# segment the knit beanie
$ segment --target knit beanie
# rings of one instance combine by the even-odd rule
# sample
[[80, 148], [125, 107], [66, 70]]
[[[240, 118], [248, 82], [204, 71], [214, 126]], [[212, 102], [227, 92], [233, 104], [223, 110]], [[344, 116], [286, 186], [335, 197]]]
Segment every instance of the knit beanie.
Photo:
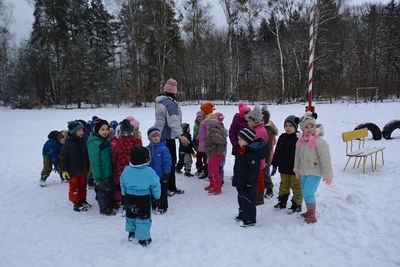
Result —
[[205, 113], [205, 114], [209, 114], [212, 113], [215, 108], [214, 105], [214, 103], [212, 102], [206, 101], [208, 102], [203, 102], [201, 106], [200, 107], [201, 111]]
[[139, 121], [136, 120], [134, 116], [127, 116], [127, 118], [126, 119], [130, 121], [130, 123], [134, 128], [137, 132], [139, 129], [140, 124]]
[[288, 116], [285, 120], [284, 123], [285, 125], [287, 122], [291, 124], [292, 124], [295, 129], [296, 130], [297, 130], [299, 122], [299, 118], [293, 115]]
[[268, 123], [270, 119], [270, 113], [268, 109], [268, 106], [267, 105], [263, 105], [261, 108], [261, 111], [263, 115], [263, 119], [265, 123]]
[[94, 122], [93, 131], [94, 133], [98, 133], [100, 129], [103, 125], [107, 125], [109, 128], [109, 125], [107, 121], [99, 118], [95, 121]]
[[140, 146], [138, 147], [134, 147], [131, 152], [130, 157], [130, 163], [135, 166], [141, 165], [146, 163], [150, 161], [150, 155], [149, 151], [146, 147]]
[[259, 106], [255, 106], [247, 115], [247, 117], [248, 119], [253, 121], [257, 123], [261, 122], [263, 119], [263, 115]]
[[239, 112], [239, 113], [242, 117], [247, 113], [251, 111], [251, 110], [252, 109], [245, 104], [246, 103], [240, 102], [238, 106]]
[[183, 132], [183, 133], [187, 133], [190, 125], [187, 123], [182, 123], [181, 125]]
[[196, 119], [198, 117], [202, 117], [204, 113], [202, 111], [198, 111], [196, 114]]
[[70, 122], [69, 121], [68, 126], [69, 134], [73, 134], [79, 130], [84, 128], [82, 124], [77, 120], [75, 120]]
[[218, 112], [216, 112], [215, 115], [217, 119], [219, 122], [223, 122], [224, 118], [224, 115], [222, 113]]
[[239, 131], [238, 137], [242, 138], [244, 140], [248, 143], [250, 143], [254, 142], [255, 136], [256, 138], [256, 133], [254, 129], [247, 127], [246, 127]]
[[118, 127], [118, 122], [116, 120], [112, 120], [111, 122], [110, 120], [110, 126], [114, 129], [116, 129], [117, 125]]
[[125, 119], [121, 122], [121, 124], [119, 130], [119, 135], [122, 136], [129, 136], [134, 134], [134, 129], [129, 120]]
[[304, 129], [308, 124], [312, 124], [316, 125], [316, 120], [318, 116], [317, 113], [313, 113], [309, 111], [308, 111], [300, 118], [299, 122], [301, 130], [304, 131]]
[[176, 94], [177, 92], [177, 84], [176, 80], [172, 79], [169, 79], [164, 86], [163, 91], [167, 93]]
[[150, 127], [152, 128], [149, 128], [147, 132], [148, 138], [150, 141], [152, 137], [155, 133], [159, 133], [161, 136], [161, 133], [159, 129], [155, 127]]

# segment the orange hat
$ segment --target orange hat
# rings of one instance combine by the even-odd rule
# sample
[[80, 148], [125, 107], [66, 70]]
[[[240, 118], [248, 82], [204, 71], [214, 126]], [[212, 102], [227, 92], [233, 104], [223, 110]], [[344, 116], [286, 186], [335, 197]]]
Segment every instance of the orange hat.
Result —
[[200, 108], [202, 112], [203, 111], [205, 114], [209, 114], [212, 113], [215, 108], [214, 107], [214, 103], [210, 102], [206, 102], [202, 103], [202, 104]]

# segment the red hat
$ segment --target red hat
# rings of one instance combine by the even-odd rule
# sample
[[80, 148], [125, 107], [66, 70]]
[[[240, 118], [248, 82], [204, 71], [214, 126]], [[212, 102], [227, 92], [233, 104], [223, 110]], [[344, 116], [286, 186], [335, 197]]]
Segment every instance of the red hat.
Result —
[[164, 86], [164, 87], [163, 91], [167, 93], [176, 94], [177, 92], [177, 84], [176, 80], [172, 79], [169, 79]]
[[215, 115], [216, 116], [218, 121], [221, 122], [223, 122], [224, 118], [224, 115], [222, 113], [218, 112], [216, 112]]
[[245, 104], [246, 103], [240, 102], [238, 106], [239, 112], [240, 115], [243, 116], [247, 113], [251, 111], [251, 110], [252, 109]]
[[209, 114], [213, 112], [214, 108], [214, 103], [210, 102], [205, 102], [200, 106], [201, 112], [202, 110], [205, 114]]

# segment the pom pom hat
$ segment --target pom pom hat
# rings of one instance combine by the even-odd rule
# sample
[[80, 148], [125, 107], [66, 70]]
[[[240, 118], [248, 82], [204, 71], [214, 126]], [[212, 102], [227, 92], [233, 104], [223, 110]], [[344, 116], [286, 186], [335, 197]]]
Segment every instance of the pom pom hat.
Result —
[[214, 103], [210, 102], [204, 102], [200, 107], [201, 111], [205, 113], [205, 114], [209, 114], [212, 113], [215, 108], [214, 105]]
[[316, 125], [316, 121], [317, 117], [318, 117], [316, 113], [313, 113], [309, 111], [307, 111], [300, 119], [300, 127], [303, 132], [304, 130], [304, 129], [308, 124], [312, 124]]
[[167, 93], [176, 94], [177, 92], [177, 84], [176, 80], [172, 79], [169, 79], [164, 86], [164, 87], [163, 91]]
[[242, 117], [246, 114], [251, 111], [251, 108], [247, 106], [247, 105], [242, 102], [240, 102], [238, 106], [239, 112], [239, 113]]

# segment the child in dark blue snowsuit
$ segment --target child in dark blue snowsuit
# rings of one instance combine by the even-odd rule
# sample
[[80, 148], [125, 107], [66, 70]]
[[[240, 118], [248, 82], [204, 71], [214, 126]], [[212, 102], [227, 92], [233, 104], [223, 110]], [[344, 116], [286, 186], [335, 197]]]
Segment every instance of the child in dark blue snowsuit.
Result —
[[240, 148], [240, 152], [235, 159], [234, 169], [233, 186], [237, 188], [238, 194], [239, 213], [236, 217], [235, 220], [239, 222], [241, 227], [253, 226], [256, 222], [256, 188], [257, 184], [260, 160], [265, 154], [265, 142], [261, 139], [254, 140], [257, 133], [253, 129], [246, 127], [240, 131], [238, 135]]
[[149, 245], [152, 240], [150, 236], [151, 222], [151, 196], [158, 200], [160, 197], [160, 185], [159, 178], [153, 169], [149, 166], [150, 156], [148, 149], [142, 146], [133, 148], [130, 158], [130, 163], [125, 168], [121, 175], [120, 179], [121, 193], [124, 200], [126, 211], [126, 222], [125, 229], [129, 234], [127, 239], [131, 242], [135, 236], [139, 240], [140, 245], [145, 246]]
[[62, 147], [62, 145], [59, 141], [59, 138], [60, 132], [55, 130], [51, 131], [48, 135], [48, 139], [45, 143], [42, 150], [43, 160], [43, 168], [42, 168], [40, 181], [40, 186], [44, 187], [47, 179], [53, 169], [57, 171], [58, 165], [58, 157]]
[[193, 148], [192, 139], [192, 137], [190, 133], [190, 125], [186, 123], [182, 123], [183, 136], [185, 136], [189, 142], [189, 144], [187, 145], [183, 145], [181, 141], [179, 141], [179, 159], [175, 169], [177, 173], [181, 173], [182, 166], [183, 168], [184, 166], [184, 175], [188, 177], [192, 177], [194, 176], [191, 172], [192, 160], [192, 156], [195, 152]]

